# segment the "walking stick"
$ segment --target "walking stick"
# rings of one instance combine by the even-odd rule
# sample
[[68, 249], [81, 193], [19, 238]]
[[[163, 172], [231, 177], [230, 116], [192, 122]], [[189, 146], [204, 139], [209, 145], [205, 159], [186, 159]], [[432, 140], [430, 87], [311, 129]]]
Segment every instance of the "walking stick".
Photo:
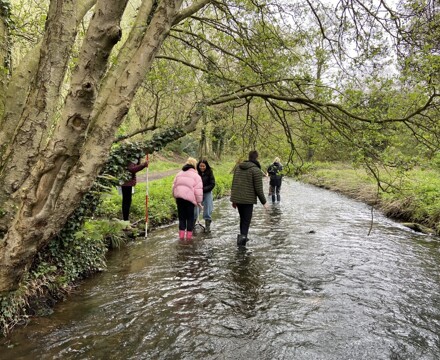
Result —
[[[146, 201], [145, 220], [145, 238], [147, 238], [148, 224], [148, 211], [149, 193], [149, 181], [148, 177], [149, 171], [149, 164], [147, 164], [146, 186]], [[149, 159], [149, 155], [147, 154], [146, 154], [146, 160], [148, 163]]]

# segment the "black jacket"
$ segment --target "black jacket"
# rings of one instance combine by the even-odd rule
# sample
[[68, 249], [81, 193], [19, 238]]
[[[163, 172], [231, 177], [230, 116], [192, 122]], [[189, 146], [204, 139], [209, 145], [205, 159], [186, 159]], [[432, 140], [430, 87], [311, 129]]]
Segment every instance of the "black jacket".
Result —
[[207, 171], [203, 172], [199, 172], [200, 177], [201, 176], [203, 183], [203, 193], [208, 193], [212, 191], [215, 186], [215, 179], [214, 175], [212, 171]]
[[270, 176], [270, 185], [275, 186], [280, 186], [281, 184], [282, 176], [281, 171], [283, 170], [283, 166], [278, 162], [275, 162], [269, 166], [267, 171]]

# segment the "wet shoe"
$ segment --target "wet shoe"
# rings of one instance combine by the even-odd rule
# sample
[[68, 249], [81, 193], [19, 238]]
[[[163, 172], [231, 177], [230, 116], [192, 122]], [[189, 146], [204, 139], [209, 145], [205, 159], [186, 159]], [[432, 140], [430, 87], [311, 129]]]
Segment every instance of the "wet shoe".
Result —
[[246, 246], [246, 243], [248, 240], [246, 236], [247, 235], [243, 235], [239, 234], [241, 235], [237, 235], [237, 245], [238, 247], [242, 247]]

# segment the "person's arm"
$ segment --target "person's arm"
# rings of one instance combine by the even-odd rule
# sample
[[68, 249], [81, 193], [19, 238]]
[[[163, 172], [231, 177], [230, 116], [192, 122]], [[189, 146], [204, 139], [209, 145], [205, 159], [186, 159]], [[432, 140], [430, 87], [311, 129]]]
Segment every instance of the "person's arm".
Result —
[[144, 163], [138, 164], [130, 163], [128, 166], [128, 170], [132, 173], [136, 173], [144, 169], [144, 168], [148, 166], [148, 162], [146, 160]]
[[254, 187], [256, 194], [262, 205], [264, 205], [267, 203], [264, 192], [263, 183], [262, 173], [259, 168], [254, 168], [257, 170], [252, 173], [254, 173], [253, 177], [254, 183]]
[[211, 173], [211, 175], [209, 177], [209, 181], [207, 185], [203, 187], [203, 192], [211, 192], [215, 186], [215, 178], [213, 173]]
[[203, 183], [201, 177], [198, 175], [197, 175], [195, 184], [194, 189], [194, 193], [197, 204], [200, 208], [202, 206], [203, 198]]

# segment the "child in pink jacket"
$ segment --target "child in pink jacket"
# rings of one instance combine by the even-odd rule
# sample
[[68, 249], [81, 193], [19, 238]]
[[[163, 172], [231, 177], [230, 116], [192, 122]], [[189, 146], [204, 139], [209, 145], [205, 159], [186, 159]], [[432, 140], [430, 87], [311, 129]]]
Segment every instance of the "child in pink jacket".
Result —
[[186, 239], [191, 240], [195, 221], [194, 216], [194, 212], [195, 206], [202, 207], [203, 195], [203, 183], [201, 178], [196, 170], [197, 160], [191, 157], [187, 159], [187, 160], [181, 171], [176, 176], [174, 180], [172, 189], [174, 198], [176, 199], [179, 223], [179, 239], [183, 240], [185, 237], [185, 229], [186, 231]]

